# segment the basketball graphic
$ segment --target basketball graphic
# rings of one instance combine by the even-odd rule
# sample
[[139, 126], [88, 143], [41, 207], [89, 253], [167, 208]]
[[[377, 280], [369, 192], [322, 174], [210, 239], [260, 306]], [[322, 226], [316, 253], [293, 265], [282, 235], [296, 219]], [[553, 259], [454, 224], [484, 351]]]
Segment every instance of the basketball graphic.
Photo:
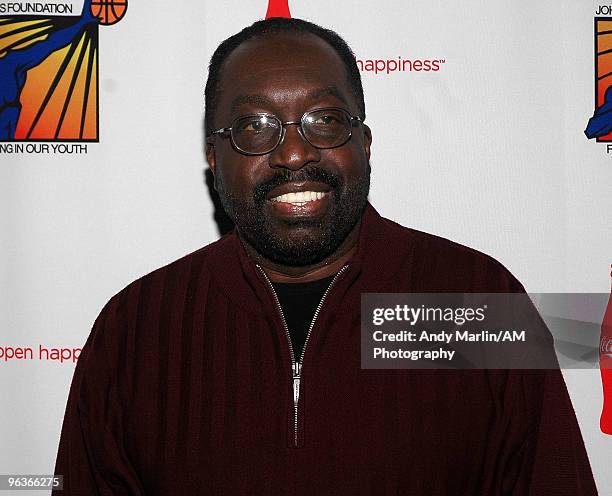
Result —
[[111, 25], [116, 23], [123, 18], [127, 10], [127, 0], [92, 0], [91, 5], [91, 9], [92, 15], [98, 18], [101, 25]]

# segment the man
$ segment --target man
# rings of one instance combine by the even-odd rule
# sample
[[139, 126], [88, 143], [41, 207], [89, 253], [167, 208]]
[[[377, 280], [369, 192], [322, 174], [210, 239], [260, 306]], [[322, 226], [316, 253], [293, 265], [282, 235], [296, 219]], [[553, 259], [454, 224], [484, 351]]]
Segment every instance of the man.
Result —
[[524, 289], [498, 262], [474, 250], [401, 226], [381, 217], [368, 202], [371, 133], [367, 125], [359, 72], [350, 49], [336, 34], [295, 18], [261, 21], [223, 42], [212, 57], [206, 91], [207, 157], [223, 206], [237, 226], [231, 234], [129, 285], [108, 303], [97, 320], [78, 363], [69, 398], [55, 473], [64, 475], [65, 494], [239, 494], [592, 495], [597, 493], [580, 433], [560, 370], [362, 370], [360, 362], [360, 295], [365, 292], [520, 292]]

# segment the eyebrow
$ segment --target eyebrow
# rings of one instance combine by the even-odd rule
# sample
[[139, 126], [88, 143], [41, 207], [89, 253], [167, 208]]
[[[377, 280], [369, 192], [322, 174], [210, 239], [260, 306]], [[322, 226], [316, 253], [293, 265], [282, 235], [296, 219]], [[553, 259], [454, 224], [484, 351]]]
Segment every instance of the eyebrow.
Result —
[[[260, 95], [239, 95], [231, 102], [230, 111], [233, 113], [240, 105], [249, 104], [260, 106], [272, 106], [273, 104], [272, 100]], [[308, 92], [306, 95], [306, 100], [314, 100], [328, 96], [332, 96], [343, 102], [347, 107], [349, 104], [347, 100], [338, 89], [336, 86], [326, 86], [328, 87], [318, 88]]]
[[265, 97], [257, 95], [240, 95], [234, 99], [229, 110], [233, 112], [240, 106], [246, 104], [258, 105], [265, 106], [270, 106], [272, 103], [272, 101]]
[[327, 87], [316, 89], [312, 91], [307, 94], [307, 98], [315, 99], [327, 96], [332, 96], [336, 98], [344, 103], [348, 106], [349, 104], [345, 97], [341, 93], [336, 86], [327, 86]]

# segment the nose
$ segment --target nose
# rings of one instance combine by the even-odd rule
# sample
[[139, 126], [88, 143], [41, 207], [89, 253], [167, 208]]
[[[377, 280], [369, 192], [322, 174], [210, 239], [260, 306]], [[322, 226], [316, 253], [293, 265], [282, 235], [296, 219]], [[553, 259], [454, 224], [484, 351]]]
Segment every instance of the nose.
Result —
[[320, 150], [311, 145], [301, 134], [299, 123], [288, 123], [283, 126], [283, 133], [280, 144], [270, 153], [270, 167], [277, 168], [284, 168], [294, 170], [298, 170], [307, 165], [320, 162]]

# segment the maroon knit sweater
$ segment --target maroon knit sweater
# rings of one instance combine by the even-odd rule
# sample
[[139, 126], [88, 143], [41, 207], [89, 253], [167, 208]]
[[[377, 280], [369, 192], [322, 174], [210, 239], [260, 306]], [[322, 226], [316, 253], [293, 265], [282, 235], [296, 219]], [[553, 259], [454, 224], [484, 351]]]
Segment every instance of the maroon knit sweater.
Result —
[[[584, 444], [560, 370], [362, 370], [360, 366], [360, 296], [362, 292], [523, 292], [523, 287], [502, 265], [486, 255], [434, 236], [406, 228], [381, 217], [369, 203], [364, 213], [357, 252], [331, 284], [307, 341], [299, 381], [294, 380], [290, 343], [269, 282], [245, 252], [236, 232], [132, 283], [109, 301], [96, 321], [79, 360], [72, 383], [62, 431], [55, 473], [64, 475], [65, 490], [57, 495], [231, 495], [235, 494], [298, 495], [594, 495], [596, 491]], [[294, 406], [294, 384], [299, 392], [297, 415]]]

